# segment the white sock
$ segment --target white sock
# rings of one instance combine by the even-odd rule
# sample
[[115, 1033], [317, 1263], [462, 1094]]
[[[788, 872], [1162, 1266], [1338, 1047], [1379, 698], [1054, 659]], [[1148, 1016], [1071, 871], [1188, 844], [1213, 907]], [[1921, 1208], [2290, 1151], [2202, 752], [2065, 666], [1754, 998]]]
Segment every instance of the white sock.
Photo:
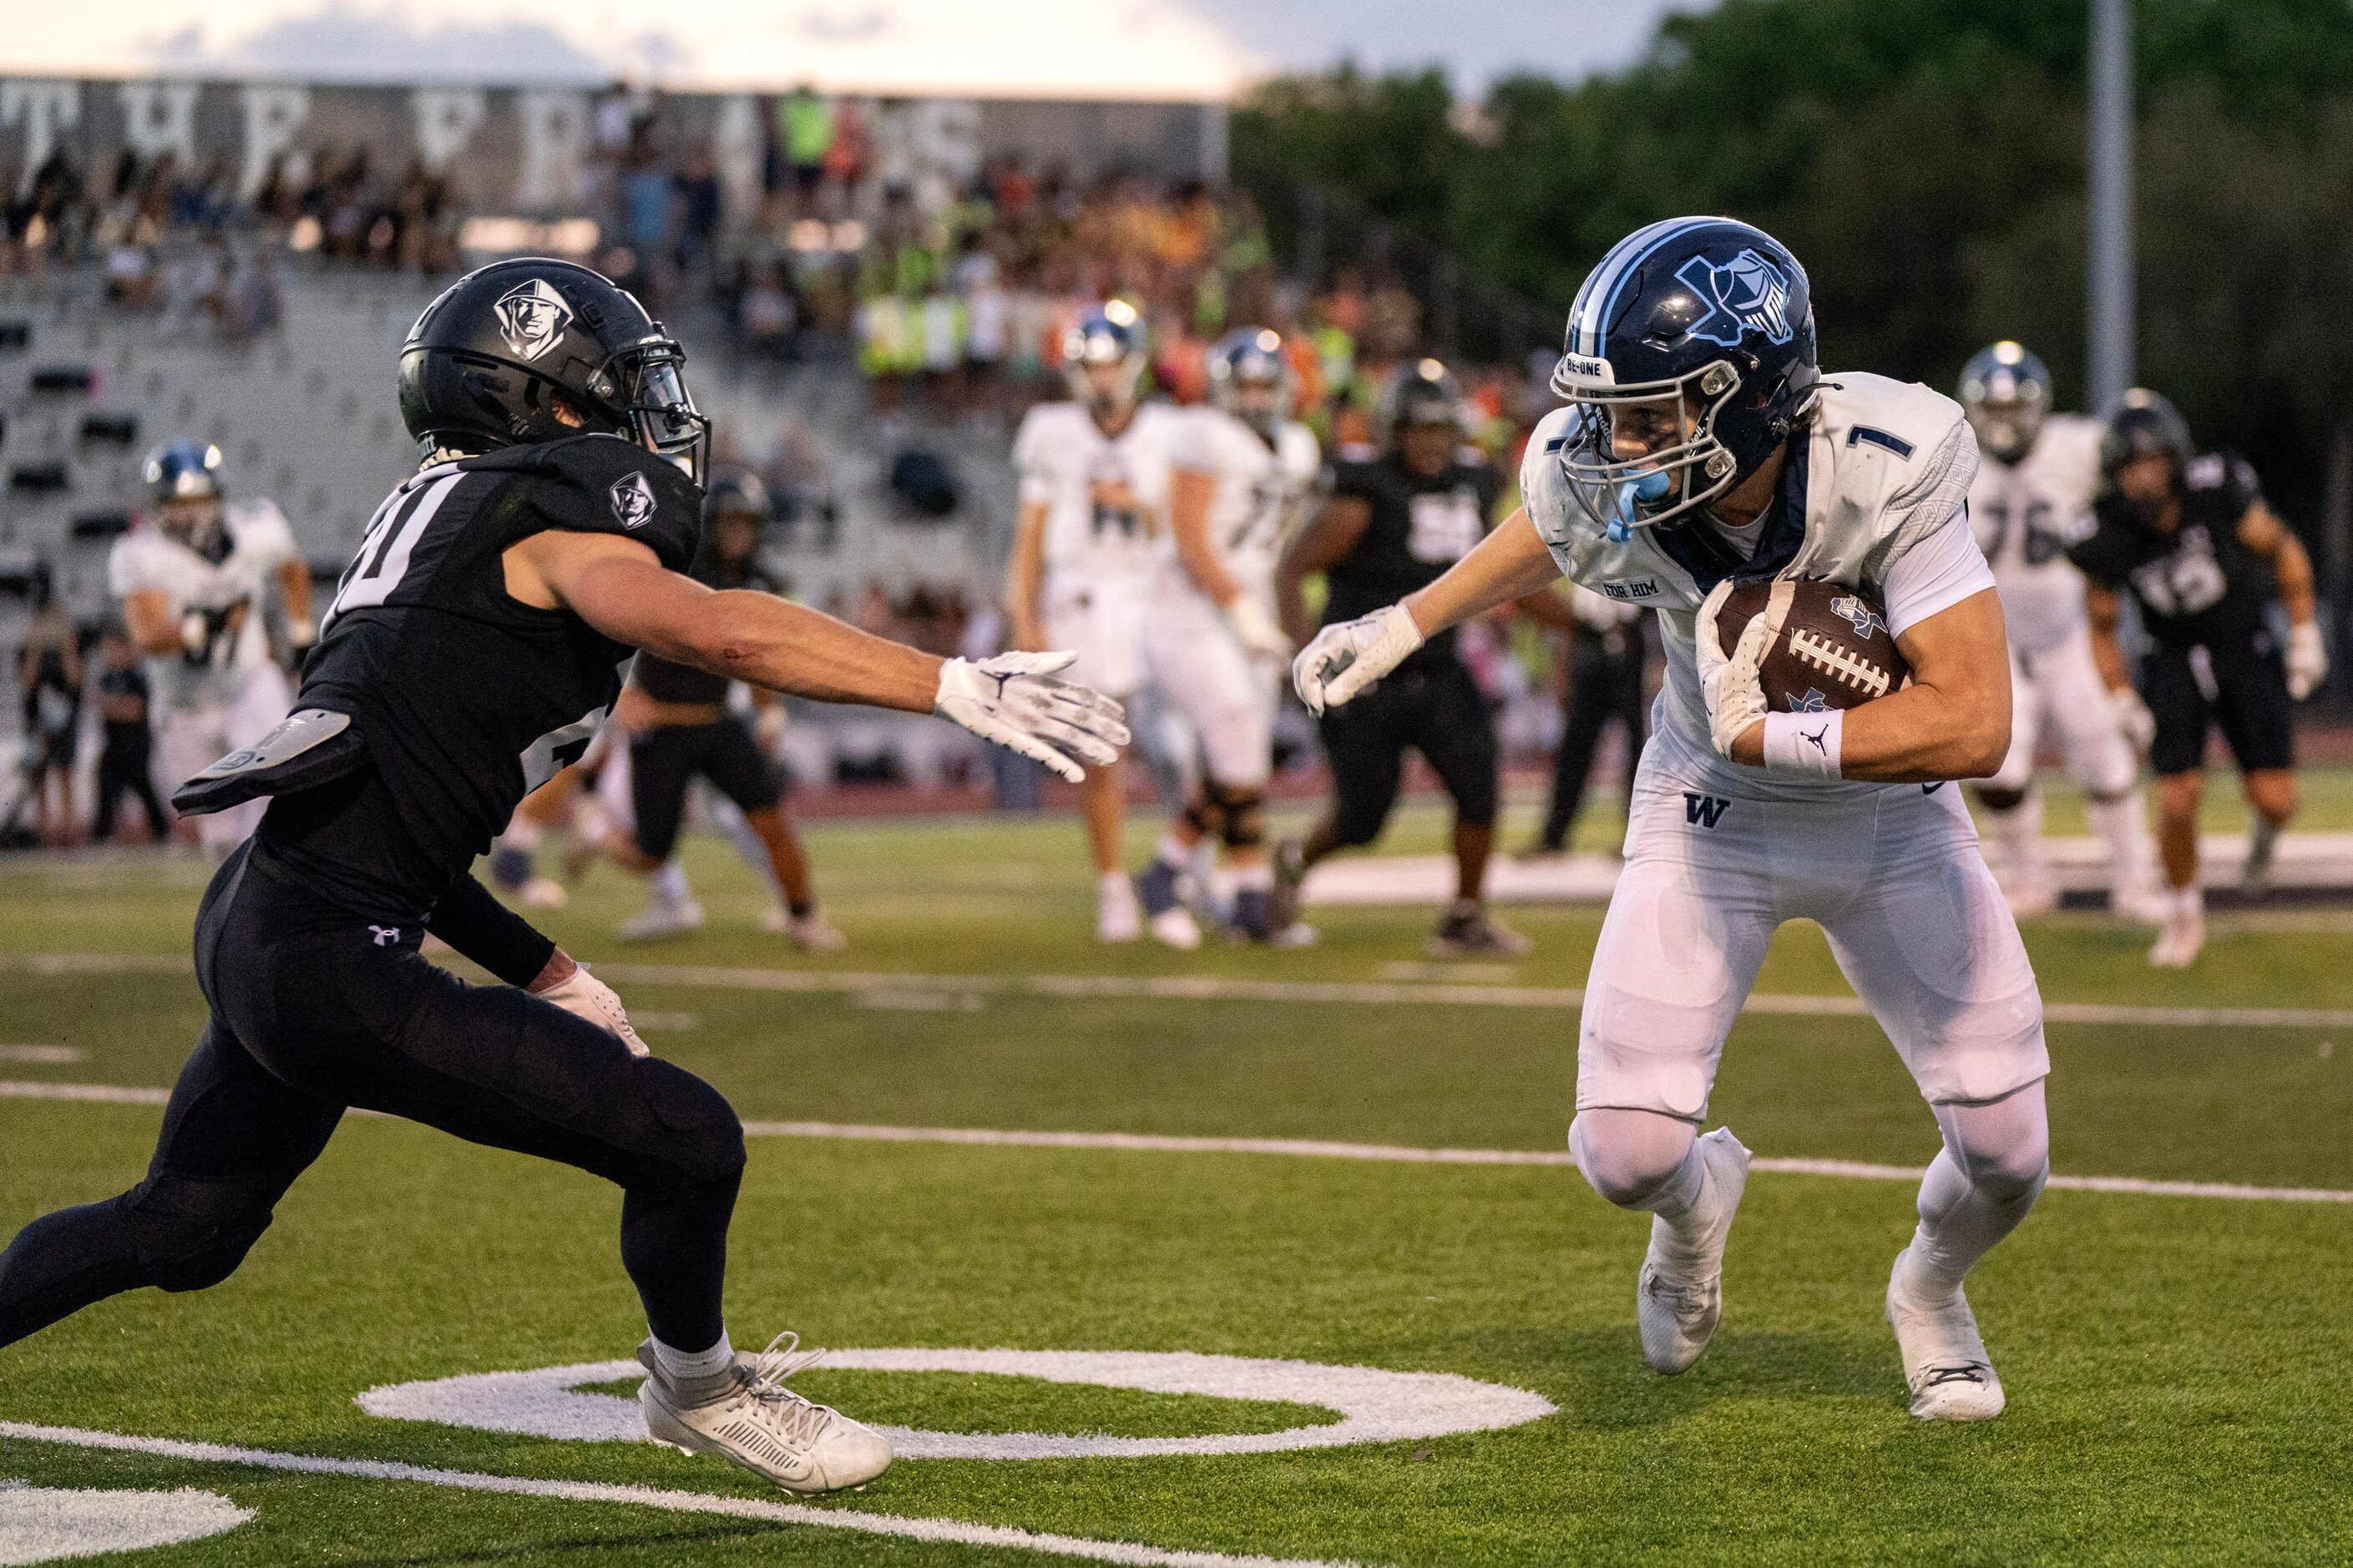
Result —
[[1195, 847], [1182, 843], [1172, 834], [1164, 834], [1158, 842], [1155, 852], [1158, 861], [1180, 872], [1189, 868], [1195, 853]]
[[1226, 875], [1236, 890], [1271, 889], [1273, 883], [1273, 871], [1271, 864], [1262, 862], [1248, 866], [1228, 868]]
[[1948, 1303], [1975, 1263], [2023, 1219], [2042, 1190], [2048, 1174], [2048, 1125], [2042, 1085], [2038, 1082], [1992, 1103], [1934, 1107], [1945, 1142], [1925, 1175], [1916, 1204], [1920, 1219], [1905, 1261], [1905, 1290], [1915, 1302], [1931, 1307]]
[[501, 845], [528, 853], [536, 849], [541, 842], [542, 834], [538, 825], [517, 814], [510, 822], [508, 826], [498, 841]]
[[1099, 892], [1104, 894], [1117, 894], [1128, 892], [1130, 886], [1126, 874], [1117, 869], [1100, 873], [1098, 879]]
[[651, 877], [653, 890], [658, 899], [668, 904], [681, 905], [692, 900], [691, 889], [681, 865], [673, 859], [665, 862]]
[[2155, 848], [2146, 820], [2140, 790], [2135, 789], [2121, 796], [2105, 800], [2085, 798], [2084, 810], [2088, 821], [2107, 847], [2111, 886], [2118, 889], [2148, 888], [2155, 880]]
[[652, 1340], [655, 1359], [664, 1374], [673, 1382], [713, 1377], [733, 1364], [734, 1352], [723, 1327], [720, 1336], [712, 1346], [701, 1352], [686, 1352], [672, 1349], [655, 1336]]
[[2187, 888], [2168, 889], [2168, 894], [2177, 913], [2202, 918], [2203, 909], [2202, 886], [2193, 885]]

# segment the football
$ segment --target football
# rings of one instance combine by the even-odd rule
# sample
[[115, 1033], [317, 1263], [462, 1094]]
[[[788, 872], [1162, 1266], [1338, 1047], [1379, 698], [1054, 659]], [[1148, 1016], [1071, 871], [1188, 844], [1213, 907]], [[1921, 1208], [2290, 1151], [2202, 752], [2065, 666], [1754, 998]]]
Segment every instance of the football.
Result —
[[1778, 631], [1767, 646], [1759, 669], [1760, 685], [1773, 711], [1812, 711], [1850, 709], [1898, 689], [1909, 680], [1909, 668], [1886, 624], [1883, 605], [1857, 590], [1820, 580], [1799, 579], [1743, 584], [1728, 595], [1718, 616], [1719, 637], [1727, 650], [1736, 646], [1750, 621], [1780, 596]]

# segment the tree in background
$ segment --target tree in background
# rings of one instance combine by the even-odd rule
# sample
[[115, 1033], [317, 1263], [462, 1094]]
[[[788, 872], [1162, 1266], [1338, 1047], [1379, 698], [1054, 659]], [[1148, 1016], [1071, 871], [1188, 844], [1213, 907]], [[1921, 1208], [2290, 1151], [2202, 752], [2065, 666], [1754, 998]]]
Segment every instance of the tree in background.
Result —
[[[1825, 361], [1949, 385], [1968, 353], [2000, 335], [2030, 341], [2052, 366], [2065, 404], [2082, 400], [2084, 366], [2085, 5], [2048, 0], [1729, 0], [1711, 11], [1669, 16], [1642, 61], [1576, 84], [1527, 75], [1500, 80], [1467, 112], [1437, 71], [1373, 76], [1351, 67], [1266, 83], [1232, 120], [1233, 173], [1273, 212], [1301, 182], [1343, 193], [1385, 221], [1453, 250], [1468, 268], [1564, 312], [1579, 280], [1611, 242], [1640, 224], [1683, 211], [1724, 211], [1764, 225], [1807, 260], [1820, 310]], [[2353, 6], [2343, 0], [2137, 0], [2139, 375], [2179, 402], [2204, 443], [2237, 447], [2256, 463], [2290, 519], [2315, 532], [2329, 473], [2353, 470]], [[2321, 556], [2343, 572], [2344, 542], [2329, 539]]]

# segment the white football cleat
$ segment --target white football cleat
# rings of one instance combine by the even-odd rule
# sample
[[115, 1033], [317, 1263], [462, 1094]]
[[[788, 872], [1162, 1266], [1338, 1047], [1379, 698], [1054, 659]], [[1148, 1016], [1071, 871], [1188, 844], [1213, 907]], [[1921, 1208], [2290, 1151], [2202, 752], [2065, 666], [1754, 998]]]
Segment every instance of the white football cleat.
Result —
[[807, 914], [787, 919], [785, 933], [793, 945], [806, 952], [822, 953], [839, 952], [847, 946], [847, 937], [828, 921], [820, 910], [812, 908]]
[[1910, 1414], [1926, 1420], [1974, 1421], [1994, 1418], [2003, 1411], [2006, 1398], [1964, 1294], [1957, 1289], [1950, 1304], [1940, 1308], [1926, 1308], [1912, 1301], [1902, 1288], [1909, 1247], [1898, 1255], [1891, 1274], [1885, 1305], [1886, 1318], [1895, 1332], [1910, 1394]]
[[1105, 943], [1123, 943], [1135, 942], [1142, 934], [1142, 914], [1133, 889], [1125, 876], [1113, 872], [1099, 883], [1097, 939]]
[[700, 931], [705, 923], [705, 913], [699, 902], [691, 899], [676, 902], [657, 898], [638, 913], [620, 922], [615, 929], [616, 936], [622, 941], [648, 941]]
[[1191, 910], [1179, 906], [1151, 916], [1147, 927], [1155, 940], [1176, 951], [1192, 951], [1200, 947], [1204, 938]]
[[655, 1439], [691, 1453], [718, 1456], [761, 1475], [789, 1493], [810, 1495], [861, 1486], [885, 1472], [893, 1461], [889, 1443], [877, 1432], [789, 1390], [786, 1379], [819, 1359], [823, 1352], [799, 1352], [797, 1334], [781, 1334], [758, 1357], [737, 1356], [732, 1366], [714, 1376], [674, 1383], [661, 1371], [650, 1339], [639, 1346], [638, 1360], [649, 1372], [639, 1395], [649, 1431]]
[[2111, 890], [2109, 910], [2115, 917], [2138, 924], [2158, 927], [2165, 925], [2171, 909], [2171, 901], [2162, 886], [2154, 882], [2121, 884]]
[[519, 890], [519, 896], [525, 908], [543, 910], [562, 909], [568, 900], [568, 891], [561, 882], [543, 876], [534, 875], [526, 880]]
[[1686, 1250], [1662, 1218], [1654, 1217], [1650, 1246], [1638, 1278], [1637, 1315], [1644, 1359], [1655, 1371], [1672, 1375], [1688, 1369], [1704, 1351], [1721, 1319], [1721, 1262], [1729, 1231], [1745, 1187], [1751, 1152], [1725, 1128], [1719, 1128], [1697, 1140], [1717, 1206], [1699, 1247], [1698, 1265], [1685, 1271], [1668, 1261], [1672, 1252]]
[[2174, 969], [2186, 968], [2194, 963], [2201, 950], [2204, 938], [2202, 897], [2193, 889], [2187, 897], [2176, 893], [2169, 899], [2159, 936], [2148, 953], [2148, 962], [2153, 967]]

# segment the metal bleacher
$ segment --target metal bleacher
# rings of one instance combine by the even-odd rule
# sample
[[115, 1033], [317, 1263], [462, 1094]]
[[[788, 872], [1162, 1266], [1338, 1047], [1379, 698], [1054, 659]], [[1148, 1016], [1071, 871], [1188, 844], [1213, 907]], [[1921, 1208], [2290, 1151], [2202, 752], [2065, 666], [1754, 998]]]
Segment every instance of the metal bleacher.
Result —
[[[108, 616], [107, 552], [141, 507], [140, 462], [153, 442], [183, 434], [220, 447], [231, 492], [268, 496], [282, 507], [315, 574], [330, 580], [347, 563], [375, 508], [417, 460], [397, 413], [393, 369], [400, 339], [438, 284], [412, 276], [287, 268], [279, 323], [245, 342], [228, 342], [212, 321], [170, 310], [132, 312], [107, 300], [94, 270], [0, 278], [0, 651], [22, 641], [36, 572], [46, 567], [69, 612], [87, 628]], [[871, 582], [895, 593], [915, 583], [962, 588], [976, 605], [990, 599], [1009, 538], [1015, 491], [1004, 421], [876, 419], [863, 382], [848, 363], [820, 360], [786, 365], [744, 360], [711, 317], [692, 315], [680, 325], [689, 343], [697, 395], [732, 450], [756, 460], [790, 433], [814, 461], [804, 512], [830, 511], [833, 522], [783, 531], [772, 563], [808, 604], [851, 600]], [[949, 458], [965, 491], [955, 516], [937, 521], [912, 518], [892, 499], [886, 480], [893, 451], [916, 441]], [[928, 727], [888, 743], [908, 753], [911, 776], [936, 776]], [[0, 750], [9, 750], [17, 718], [13, 702], [0, 710]], [[820, 714], [819, 726], [850, 722], [847, 715]]]

